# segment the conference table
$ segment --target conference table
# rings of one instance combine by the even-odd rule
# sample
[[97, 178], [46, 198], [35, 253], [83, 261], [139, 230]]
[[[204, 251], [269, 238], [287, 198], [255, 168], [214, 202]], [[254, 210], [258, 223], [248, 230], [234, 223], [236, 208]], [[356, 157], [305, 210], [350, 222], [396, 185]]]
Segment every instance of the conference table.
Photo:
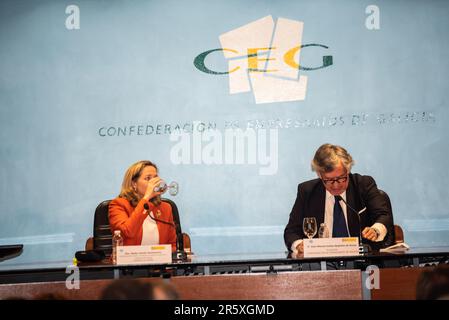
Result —
[[[112, 265], [108, 259], [93, 263], [79, 263], [75, 267], [72, 261], [46, 261], [26, 264], [14, 263], [14, 259], [0, 262], [0, 299], [11, 297], [31, 298], [37, 295], [51, 292], [72, 299], [98, 299], [103, 289], [115, 279], [124, 278], [139, 278], [143, 281], [167, 281], [175, 287], [182, 299], [191, 300], [221, 300], [324, 299], [367, 300], [390, 299], [415, 299], [415, 291], [417, 280], [422, 271], [443, 263], [448, 263], [449, 255], [449, 247], [416, 247], [406, 251], [388, 252], [371, 252], [356, 256], [319, 258], [289, 257], [287, 252], [245, 253], [206, 255], [189, 255], [187, 259], [166, 264]], [[79, 288], [69, 287], [74, 276], [79, 276]]]

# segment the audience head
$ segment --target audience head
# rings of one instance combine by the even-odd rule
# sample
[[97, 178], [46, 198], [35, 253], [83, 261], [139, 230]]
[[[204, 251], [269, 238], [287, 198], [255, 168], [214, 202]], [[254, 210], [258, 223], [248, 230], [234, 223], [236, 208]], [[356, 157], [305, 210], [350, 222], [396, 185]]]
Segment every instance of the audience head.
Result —
[[431, 270], [427, 270], [422, 272], [418, 279], [416, 291], [416, 298], [419, 300], [449, 300], [449, 265], [441, 265]]
[[145, 282], [141, 280], [137, 279], [120, 279], [114, 281], [105, 288], [101, 296], [101, 300], [154, 300], [153, 289], [153, 285], [149, 282]]
[[101, 298], [103, 300], [176, 300], [180, 298], [174, 286], [162, 280], [154, 279], [150, 280], [136, 279], [120, 279], [112, 282], [104, 289]]
[[179, 295], [174, 286], [162, 280], [155, 283], [154, 284], [154, 288], [153, 293], [155, 301], [156, 300], [177, 300], [179, 299]]
[[34, 300], [66, 300], [66, 297], [63, 295], [58, 293], [46, 292], [48, 293], [43, 293], [38, 295], [34, 297]]

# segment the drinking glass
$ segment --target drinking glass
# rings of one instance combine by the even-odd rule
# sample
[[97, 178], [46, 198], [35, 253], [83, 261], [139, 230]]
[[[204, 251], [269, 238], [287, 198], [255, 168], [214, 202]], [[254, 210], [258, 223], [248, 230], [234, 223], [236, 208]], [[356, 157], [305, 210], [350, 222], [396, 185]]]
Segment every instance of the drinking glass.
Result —
[[317, 225], [315, 217], [305, 217], [303, 221], [303, 231], [306, 236], [310, 239], [311, 239], [316, 235], [317, 231]]
[[179, 185], [176, 181], [172, 181], [168, 186], [165, 181], [161, 181], [159, 185], [154, 188], [154, 192], [161, 192], [161, 194], [165, 193], [167, 190], [168, 188], [170, 195], [175, 196], [178, 194], [179, 189]]

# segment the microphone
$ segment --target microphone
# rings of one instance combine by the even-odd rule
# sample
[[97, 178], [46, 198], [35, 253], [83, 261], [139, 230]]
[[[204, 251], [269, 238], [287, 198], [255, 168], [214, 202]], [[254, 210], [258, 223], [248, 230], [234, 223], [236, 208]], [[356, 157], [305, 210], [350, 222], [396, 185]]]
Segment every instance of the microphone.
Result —
[[343, 201], [347, 207], [348, 207], [355, 213], [356, 213], [359, 218], [359, 222], [360, 222], [360, 218], [359, 215], [364, 212], [366, 211], [366, 207], [359, 211], [356, 210], [350, 206], [349, 205], [340, 195], [336, 195], [335, 197], [337, 200], [338, 201]]
[[338, 202], [343, 201], [347, 207], [353, 211], [356, 215], [358, 219], [359, 225], [359, 242], [360, 240], [359, 247], [363, 249], [363, 253], [371, 251], [369, 245], [367, 245], [363, 244], [362, 239], [361, 223], [360, 214], [366, 211], [366, 207], [359, 211], [356, 210], [349, 205], [340, 195], [336, 195], [335, 198]]
[[148, 203], [146, 203], [144, 204], [144, 208], [148, 213], [149, 217], [155, 221], [170, 225], [171, 226], [175, 228], [176, 231], [176, 227], [174, 223], [167, 221], [165, 221], [161, 219], [156, 218], [150, 215], [148, 211], [150, 210]]
[[183, 237], [179, 223], [174, 223], [160, 219], [154, 217], [153, 218], [149, 212], [150, 209], [148, 203], [144, 203], [144, 209], [148, 212], [148, 216], [155, 221], [170, 225], [171, 226], [175, 229], [176, 235], [176, 251], [173, 255], [173, 259], [178, 261], [180, 260], [182, 261], [187, 259], [187, 255], [185, 251], [184, 250], [184, 244]]

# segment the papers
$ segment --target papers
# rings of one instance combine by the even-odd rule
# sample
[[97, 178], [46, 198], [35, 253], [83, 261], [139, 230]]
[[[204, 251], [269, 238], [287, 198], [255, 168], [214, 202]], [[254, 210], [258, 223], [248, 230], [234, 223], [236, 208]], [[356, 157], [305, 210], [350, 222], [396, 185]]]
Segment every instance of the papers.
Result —
[[411, 248], [405, 243], [399, 243], [397, 244], [396, 244], [386, 248], [380, 249], [379, 252], [401, 252], [409, 250]]

